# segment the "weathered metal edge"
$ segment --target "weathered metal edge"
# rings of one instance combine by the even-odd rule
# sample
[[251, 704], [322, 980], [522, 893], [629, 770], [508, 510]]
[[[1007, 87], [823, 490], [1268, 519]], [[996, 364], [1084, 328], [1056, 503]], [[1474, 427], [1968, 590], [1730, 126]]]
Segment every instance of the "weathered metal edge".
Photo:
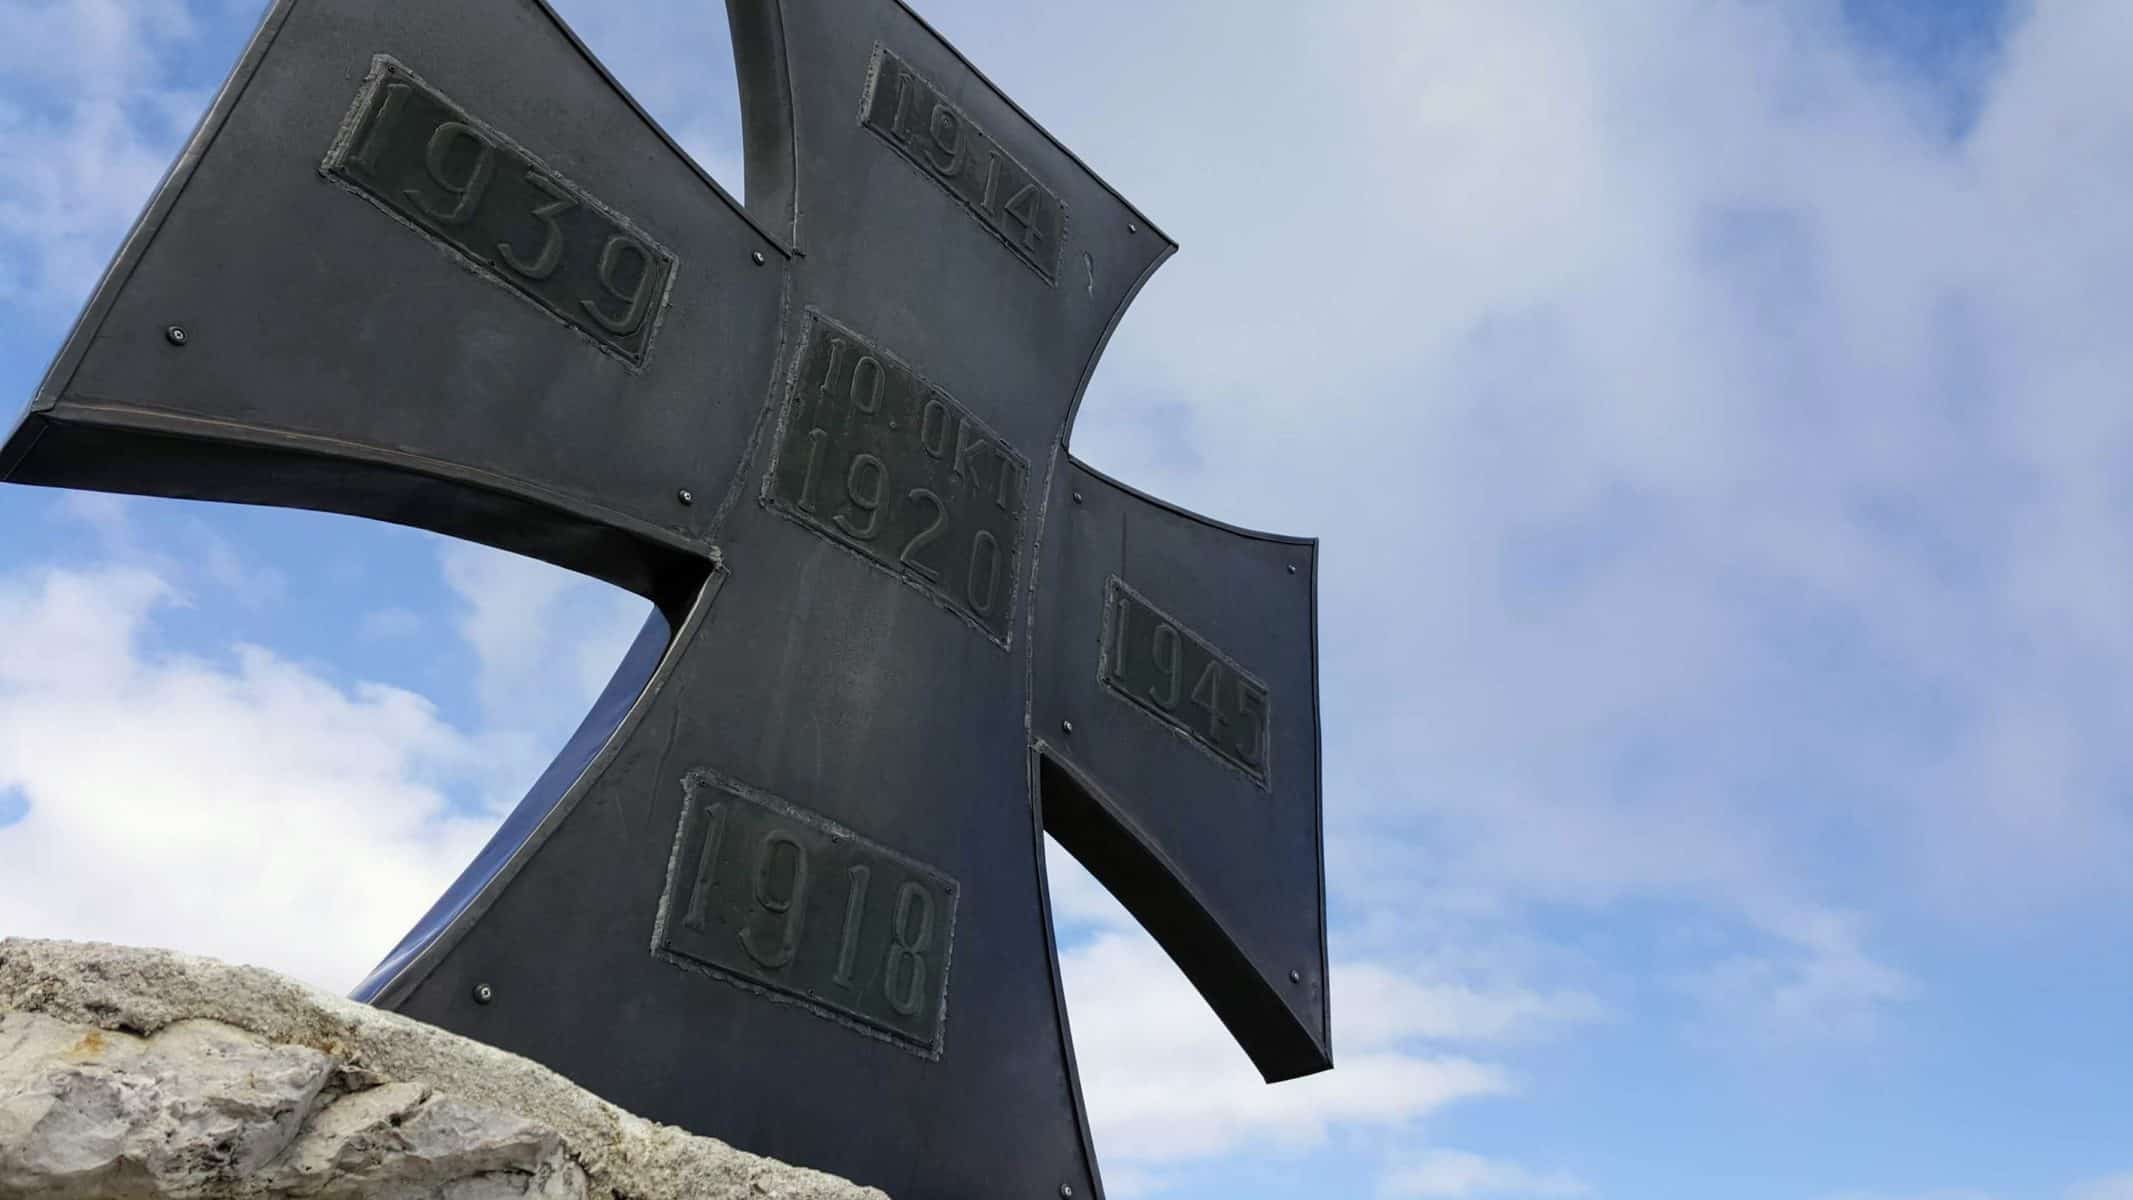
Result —
[[1138, 208], [1030, 114], [904, 0], [894, 0], [895, 4], [921, 28], [967, 68], [977, 81], [992, 91], [996, 97], [1031, 126], [1042, 137], [1131, 213], [1147, 231], [1164, 240], [1174, 251], [1176, 243]]
[[1046, 752], [1043, 743], [1032, 738], [1025, 753], [1026, 771], [1034, 862], [1037, 877], [1038, 917], [1046, 950], [1046, 960], [1066, 1077], [1085, 1167], [1094, 1200], [1105, 1200], [1101, 1172], [1078, 1070], [1061, 967], [1049, 885], [1045, 821], [1043, 809], [1041, 764]]
[[[711, 572], [681, 625], [670, 638], [654, 669], [636, 685], [635, 695], [623, 716], [605, 731], [597, 751], [548, 803], [539, 821], [486, 877], [470, 881], [464, 874], [425, 917], [352, 993], [351, 998], [392, 1009], [421, 984], [481, 919], [598, 782], [648, 713], [651, 705], [703, 627], [729, 573], [721, 566]], [[554, 782], [546, 773], [520, 803], [520, 810], [541, 803], [544, 786]], [[604, 705], [597, 702], [579, 731], [586, 734]], [[608, 690], [628, 685], [620, 668]], [[467, 867], [469, 874], [480, 867], [482, 855]], [[560, 754], [548, 771], [553, 772], [566, 756]], [[429, 918], [448, 912], [439, 923]], [[508, 817], [499, 838], [511, 827]]]
[[615, 77], [547, 0], [529, 0], [560, 31], [570, 44], [645, 124], [658, 137], [706, 184], [712, 188], [726, 206], [789, 259], [797, 254], [792, 244], [768, 229], [760, 222], [688, 153]]
[[41, 414], [44, 420], [138, 432], [165, 434], [277, 451], [289, 451], [397, 469], [540, 504], [585, 521], [605, 525], [655, 545], [714, 565], [719, 557], [716, 547], [706, 538], [695, 537], [579, 497], [524, 480], [413, 453], [261, 425], [244, 425], [70, 392], [61, 397], [65, 410]]
[[[1102, 810], [1105, 818], [1169, 875], [1207, 923], [1245, 961], [1240, 942], [1213, 909], [1188, 872], [1162, 849], [1112, 798], [1108, 792], [1075, 760], [1067, 748], [1055, 745], [1049, 739], [1039, 738], [1034, 744], [1037, 750], [1060, 770]], [[1314, 1071], [1331, 1069], [1330, 1026], [1322, 1021], [1318, 1034], [1305, 1030], [1305, 1037], [1320, 1054], [1326, 1065]], [[1327, 995], [1323, 970], [1325, 939], [1321, 915], [1321, 996]], [[1268, 982], [1269, 994], [1278, 997], [1281, 991]], [[1322, 893], [1323, 867], [1320, 872]]]
[[23, 416], [53, 409], [60, 401], [128, 281], [216, 139], [248, 87], [299, 0], [275, 0], [174, 162], [170, 165], [85, 304], [60, 351], [49, 366]]

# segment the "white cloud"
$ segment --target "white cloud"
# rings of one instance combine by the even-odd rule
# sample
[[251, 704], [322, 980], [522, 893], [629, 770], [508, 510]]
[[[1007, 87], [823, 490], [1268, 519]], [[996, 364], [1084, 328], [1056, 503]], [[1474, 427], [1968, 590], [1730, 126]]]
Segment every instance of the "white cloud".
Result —
[[562, 745], [616, 669], [650, 612], [649, 603], [634, 595], [521, 556], [470, 543], [443, 542], [438, 553], [445, 578], [459, 605], [457, 632], [474, 650], [479, 668], [474, 684], [483, 712], [485, 758], [496, 765], [488, 803], [501, 812], [516, 803], [547, 763], [545, 755]]
[[1590, 1195], [1591, 1189], [1574, 1175], [1563, 1171], [1538, 1172], [1517, 1164], [1454, 1150], [1436, 1150], [1387, 1173], [1381, 1182], [1380, 1194], [1387, 1197], [1417, 1197], [1426, 1200], [1465, 1200], [1470, 1197], [1504, 1197], [1519, 1200], [1549, 1200]]
[[0, 788], [18, 789], [30, 806], [23, 821], [0, 831], [0, 929], [8, 934], [165, 945], [277, 968], [323, 986], [347, 988], [397, 940], [477, 850], [492, 824], [456, 815], [447, 800], [449, 782], [472, 767], [473, 743], [414, 694], [373, 684], [341, 689], [260, 647], [236, 645], [227, 664], [158, 655], [146, 649], [152, 614], [175, 595], [165, 580], [137, 568], [109, 567], [91, 571], [29, 571], [0, 577], [0, 718]]
[[1061, 963], [1085, 1095], [1105, 1161], [1133, 1193], [1153, 1193], [1166, 1187], [1165, 1166], [1245, 1151], [1301, 1152], [1319, 1145], [1334, 1128], [1399, 1130], [1457, 1101], [1511, 1094], [1517, 1085], [1506, 1067], [1440, 1048], [1423, 1049], [1418, 1043], [1497, 1043], [1537, 1037], [1600, 1017], [1597, 1001], [1581, 994], [1535, 994], [1422, 980], [1383, 964], [1335, 965], [1333, 971], [1336, 1071], [1269, 1087], [1183, 975], [1096, 881], [1054, 845], [1048, 864], [1054, 907], [1066, 931], [1077, 924], [1094, 935], [1064, 944]]
[[1462, 1056], [1417, 1054], [1384, 1043], [1344, 1048], [1336, 1071], [1272, 1086], [1267, 1085], [1182, 975], [1150, 940], [1106, 933], [1083, 947], [1062, 954], [1069, 1008], [1092, 1123], [1106, 1159], [1139, 1166], [1221, 1155], [1245, 1149], [1303, 1151], [1319, 1145], [1332, 1125], [1397, 1128], [1459, 1100], [1511, 1093], [1515, 1084], [1503, 1068]]
[[2066, 1200], [2133, 1200], [2133, 1171], [2085, 1182], [2069, 1189]]

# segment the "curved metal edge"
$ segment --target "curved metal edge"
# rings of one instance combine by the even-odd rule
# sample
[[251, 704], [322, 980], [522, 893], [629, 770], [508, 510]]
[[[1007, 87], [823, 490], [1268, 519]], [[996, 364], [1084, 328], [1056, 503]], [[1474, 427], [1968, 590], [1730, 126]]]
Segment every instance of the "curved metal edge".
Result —
[[904, 0], [894, 0], [895, 4], [922, 30], [933, 38], [968, 69], [974, 77], [1064, 156], [1119, 202], [1147, 231], [1164, 240], [1174, 251], [1176, 243], [1139, 209], [1017, 102]]
[[727, 8], [742, 122], [746, 204], [754, 220], [782, 230], [788, 244], [799, 256], [798, 157], [794, 107], [781, 0], [728, 0]]
[[[1309, 548], [1313, 550], [1312, 558], [1315, 572], [1316, 552], [1321, 540], [1314, 536], [1290, 535], [1257, 530], [1231, 524], [1156, 497], [1117, 479], [1075, 457], [1069, 452], [1066, 456], [1070, 464], [1098, 481], [1150, 506], [1219, 531], [1244, 538], [1278, 544]], [[1314, 634], [1315, 630], [1315, 593], [1314, 589]]]
[[22, 417], [53, 408], [77, 371], [116, 300], [145, 255], [145, 251], [188, 184], [267, 55], [298, 0], [275, 0], [175, 160], [169, 166], [77, 317], [65, 343], [48, 368]]
[[1037, 876], [1040, 926], [1045, 945], [1061, 1052], [1089, 1184], [1094, 1200], [1104, 1200], [1105, 1193], [1091, 1125], [1087, 1113], [1074, 1045], [1052, 909], [1045, 839], [1047, 828], [1043, 783], [1044, 746], [1033, 740], [1026, 761], [1027, 783], [1031, 811], [1034, 866]]
[[1184, 873], [1062, 749], [1041, 739], [1035, 743], [1040, 757], [1043, 827], [1097, 878], [1156, 940], [1204, 998], [1270, 1084], [1331, 1069], [1330, 1025], [1325, 1039], [1302, 1027], [1277, 989], [1264, 978]]
[[676, 623], [665, 610], [653, 614], [578, 730], [473, 862], [421, 920], [351, 994], [351, 998], [383, 1008], [397, 1008], [489, 910], [525, 866], [574, 811], [618, 755], [700, 629], [727, 575], [722, 569], [710, 575], [684, 619]]
[[[1163, 249], [1151, 259], [1129, 289], [1124, 293], [1100, 336], [1092, 348], [1075, 387], [1072, 400], [1058, 433], [1058, 447], [1067, 448], [1089, 385], [1114, 334], [1142, 290], [1154, 275], [1179, 249], [1177, 244], [1165, 236]], [[1055, 471], [1048, 471], [1046, 482], [1049, 487]]]
[[31, 414], [0, 450], [0, 480], [131, 494], [303, 508], [371, 518], [482, 542], [603, 579], [669, 608], [686, 604], [719, 557], [714, 546], [596, 504], [521, 481], [405, 452], [65, 395], [57, 409]]
[[742, 201], [737, 200], [684, 149], [615, 77], [551, 6], [548, 0], [530, 0], [607, 84], [675, 155], [690, 166], [693, 172], [718, 195], [724, 204], [788, 259], [793, 253], [791, 243], [757, 220]]

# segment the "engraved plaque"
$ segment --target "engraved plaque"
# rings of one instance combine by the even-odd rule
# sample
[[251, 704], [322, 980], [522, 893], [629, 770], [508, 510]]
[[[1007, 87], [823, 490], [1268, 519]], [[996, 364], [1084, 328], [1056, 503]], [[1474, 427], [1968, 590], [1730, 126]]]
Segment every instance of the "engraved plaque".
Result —
[[635, 367], [644, 363], [674, 278], [675, 256], [633, 224], [545, 165], [509, 138], [472, 117], [389, 56], [379, 55], [321, 169], [427, 236], [447, 245], [480, 274], [513, 289]]
[[1270, 690], [1247, 671], [1115, 577], [1108, 581], [1101, 672], [1105, 685], [1265, 787], [1268, 783]]
[[877, 46], [870, 66], [861, 121], [960, 202], [998, 239], [1047, 280], [1055, 283], [1066, 218], [1060, 198], [948, 100], [934, 86], [886, 48]]
[[803, 349], [796, 365], [766, 491], [772, 505], [865, 555], [976, 625], [1002, 646], [1008, 645], [1016, 601], [1027, 462], [951, 396], [852, 330], [811, 310]]
[[682, 965], [704, 968], [744, 986], [800, 1003], [856, 1028], [937, 1058], [944, 1043], [946, 994], [959, 888], [950, 877], [784, 801], [700, 769], [684, 778], [686, 798], [655, 935], [655, 951]]

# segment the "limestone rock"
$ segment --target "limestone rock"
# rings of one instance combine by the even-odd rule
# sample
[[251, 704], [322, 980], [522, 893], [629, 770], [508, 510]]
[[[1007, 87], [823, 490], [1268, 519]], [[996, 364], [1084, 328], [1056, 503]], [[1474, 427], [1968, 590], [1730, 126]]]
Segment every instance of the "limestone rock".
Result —
[[162, 951], [20, 939], [0, 941], [0, 1196], [84, 1200], [151, 1198], [474, 1200], [887, 1200], [879, 1191], [762, 1158], [624, 1113], [530, 1061], [402, 1017], [321, 993], [268, 972]]

